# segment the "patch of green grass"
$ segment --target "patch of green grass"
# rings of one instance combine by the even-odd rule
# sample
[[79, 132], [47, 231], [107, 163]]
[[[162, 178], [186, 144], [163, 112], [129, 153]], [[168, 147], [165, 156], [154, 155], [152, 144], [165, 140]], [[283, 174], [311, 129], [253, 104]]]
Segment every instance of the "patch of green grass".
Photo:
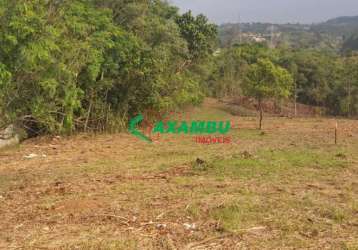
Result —
[[263, 210], [262, 212], [257, 200], [252, 199], [255, 197], [245, 196], [246, 198], [235, 201], [230, 202], [219, 207], [211, 210], [209, 215], [217, 221], [219, 222], [223, 230], [234, 233], [239, 233], [247, 227], [255, 226], [251, 224], [254, 220], [258, 224], [257, 216], [262, 216]]
[[237, 130], [237, 136], [239, 139], [240, 140], [250, 140], [257, 139], [262, 140], [262, 139], [267, 137], [267, 134], [264, 132], [257, 129], [251, 129], [239, 128], [241, 129]]
[[221, 109], [226, 112], [232, 115], [244, 117], [255, 117], [257, 116], [257, 112], [253, 110], [246, 108], [242, 106], [234, 105], [226, 105], [221, 108]]
[[322, 217], [330, 219], [337, 223], [341, 224], [346, 218], [346, 213], [343, 209], [336, 207], [327, 205], [327, 206], [321, 208], [319, 213]]
[[241, 225], [241, 221], [247, 214], [246, 215], [246, 210], [242, 209], [238, 204], [231, 204], [231, 205], [221, 208], [214, 210], [211, 215], [213, 218], [220, 222], [224, 230], [228, 231], [233, 232], [237, 231], [240, 227]]
[[194, 112], [196, 113], [192, 115], [193, 119], [198, 120], [204, 120], [211, 121], [209, 120], [216, 121], [223, 121], [227, 120], [230, 115], [224, 110], [218, 108], [206, 107], [202, 107], [199, 112]]
[[200, 205], [196, 203], [195, 203], [188, 205], [188, 207], [186, 209], [187, 214], [192, 217], [194, 218], [198, 218], [200, 215], [201, 214]]
[[263, 178], [277, 176], [281, 176], [288, 172], [299, 172], [304, 175], [304, 168], [317, 168], [321, 169], [340, 168], [347, 166], [347, 159], [336, 157], [331, 153], [320, 150], [302, 149], [286, 149], [284, 150], [262, 150], [252, 154], [247, 155], [243, 154], [235, 154], [231, 159], [215, 160], [209, 164], [208, 173], [217, 176], [224, 176], [234, 178]]

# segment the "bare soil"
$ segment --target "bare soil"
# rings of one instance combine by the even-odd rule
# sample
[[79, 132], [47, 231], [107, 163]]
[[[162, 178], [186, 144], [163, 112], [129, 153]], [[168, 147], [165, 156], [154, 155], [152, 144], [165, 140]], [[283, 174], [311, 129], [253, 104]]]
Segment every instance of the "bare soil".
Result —
[[197, 119], [220, 120], [232, 120], [235, 126], [230, 133], [233, 140], [232, 144], [203, 145], [195, 143], [191, 136], [165, 136], [151, 145], [128, 134], [105, 134], [101, 135], [85, 134], [69, 137], [46, 137], [29, 140], [18, 147], [0, 151], [0, 249], [358, 249], [358, 120], [339, 120], [339, 136], [338, 145], [334, 145], [334, 134], [335, 120], [323, 118], [264, 118], [264, 131], [258, 131], [256, 118], [234, 116], [225, 111], [226, 107], [213, 100], [208, 100], [202, 107], [187, 111]]

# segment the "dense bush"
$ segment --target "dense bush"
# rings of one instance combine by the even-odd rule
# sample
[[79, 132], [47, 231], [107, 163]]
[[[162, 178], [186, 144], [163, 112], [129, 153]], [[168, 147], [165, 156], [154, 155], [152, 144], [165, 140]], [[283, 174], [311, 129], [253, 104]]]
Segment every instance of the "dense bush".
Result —
[[[284, 72], [285, 79], [293, 79], [295, 84], [290, 97], [297, 97], [298, 102], [326, 107], [329, 114], [353, 116], [358, 114], [358, 57], [347, 53], [344, 57], [334, 53], [307, 49], [291, 49], [283, 47], [272, 49], [260, 44], [243, 44], [217, 50], [217, 27], [209, 23], [205, 15], [193, 16], [190, 12], [180, 15], [178, 9], [161, 0], [19, 0], [1, 0], [0, 8], [0, 127], [4, 124], [17, 123], [37, 133], [70, 133], [74, 131], [91, 131], [118, 130], [126, 126], [128, 117], [148, 109], [162, 111], [176, 108], [184, 105], [200, 103], [205, 94], [221, 97], [247, 94], [257, 79], [266, 79], [270, 74], [253, 77], [253, 72], [260, 72], [257, 67], [263, 62], [275, 71]], [[282, 89], [291, 89], [291, 81], [276, 77], [259, 85], [273, 92], [279, 79]]]
[[[83, 0], [63, 1], [52, 0], [44, 1], [3, 0], [0, 4], [0, 87], [1, 104], [0, 109], [4, 122], [19, 122], [33, 126], [40, 132], [64, 132], [69, 133], [75, 130], [93, 130], [114, 129], [122, 127], [128, 116], [148, 108], [167, 109], [190, 103], [199, 103], [203, 96], [200, 89], [201, 78], [195, 71], [195, 66], [209, 57], [214, 49], [216, 38], [216, 27], [210, 24], [202, 17], [195, 18], [189, 13], [179, 16], [177, 9], [161, 1], [122, 1], [100, 0], [87, 1]], [[194, 37], [186, 35], [193, 32], [200, 35]], [[199, 60], [190, 60], [194, 53]], [[186, 25], [180, 20], [186, 20]]]

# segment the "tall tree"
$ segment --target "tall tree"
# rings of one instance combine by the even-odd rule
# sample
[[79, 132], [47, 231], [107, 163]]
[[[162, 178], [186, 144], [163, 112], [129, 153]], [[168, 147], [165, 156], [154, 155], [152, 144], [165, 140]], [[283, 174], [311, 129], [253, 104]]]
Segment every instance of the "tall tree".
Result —
[[206, 57], [214, 52], [217, 42], [217, 26], [209, 23], [207, 18], [203, 15], [199, 15], [196, 17], [192, 15], [191, 11], [190, 11], [178, 17], [177, 17], [176, 21], [179, 26], [181, 34], [188, 43], [189, 53], [189, 58], [191, 61], [195, 60], [199, 60]]
[[268, 59], [259, 59], [257, 63], [251, 65], [248, 71], [246, 79], [243, 85], [243, 89], [245, 94], [256, 99], [258, 104], [259, 118], [259, 128], [262, 129], [263, 111], [263, 101], [268, 98], [287, 98], [291, 93], [293, 83], [293, 79], [290, 73], [285, 69], [275, 65]]

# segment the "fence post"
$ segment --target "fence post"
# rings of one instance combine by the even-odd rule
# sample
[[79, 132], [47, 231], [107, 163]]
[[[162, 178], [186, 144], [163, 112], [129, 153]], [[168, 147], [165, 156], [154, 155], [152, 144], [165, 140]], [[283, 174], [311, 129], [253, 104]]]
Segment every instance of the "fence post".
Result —
[[335, 145], [337, 145], [338, 139], [338, 122], [336, 119], [335, 130]]

